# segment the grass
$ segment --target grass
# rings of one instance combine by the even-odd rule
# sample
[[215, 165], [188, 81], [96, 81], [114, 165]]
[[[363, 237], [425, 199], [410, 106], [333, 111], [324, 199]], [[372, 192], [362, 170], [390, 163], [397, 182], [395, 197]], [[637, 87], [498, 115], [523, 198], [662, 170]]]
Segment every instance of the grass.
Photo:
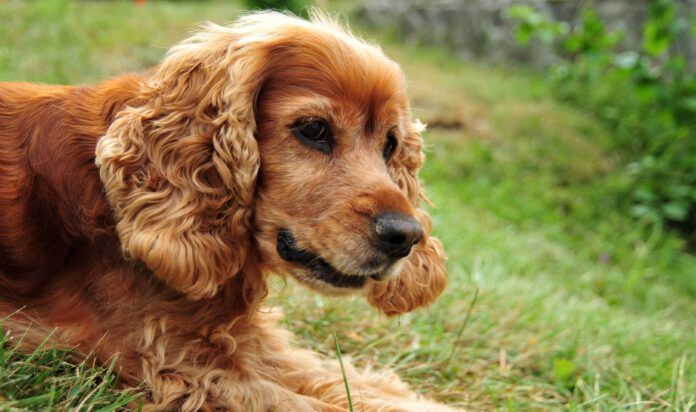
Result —
[[350, 386], [346, 376], [343, 361], [337, 336], [335, 332], [333, 332], [334, 343], [335, 347], [336, 355], [338, 359], [345, 388], [350, 412], [354, 411], [350, 389]]
[[[105, 367], [96, 365], [91, 358], [42, 346], [30, 354], [19, 353], [14, 345], [14, 336], [5, 333], [0, 326], [0, 411], [65, 409], [72, 410], [98, 410], [103, 412], [119, 410], [129, 405], [137, 405], [140, 394], [133, 390], [118, 390], [117, 385], [118, 377], [113, 363]], [[84, 359], [80, 362], [75, 362], [76, 355]]]
[[[615, 155], [606, 151], [612, 138], [591, 116], [553, 100], [544, 79], [519, 69], [491, 67], [455, 59], [443, 51], [402, 45], [391, 36], [371, 33], [404, 68], [409, 80], [415, 115], [432, 126], [426, 134], [428, 163], [422, 175], [433, 203], [434, 231], [443, 241], [449, 256], [450, 285], [439, 301], [430, 308], [389, 320], [379, 315], [359, 297], [344, 299], [320, 297], [295, 285], [278, 283], [268, 304], [284, 307], [287, 325], [307, 346], [334, 358], [338, 354], [332, 333], [335, 329], [344, 356], [359, 364], [393, 368], [417, 390], [466, 409], [551, 410], [668, 410], [683, 411], [696, 410], [696, 257], [684, 252], [684, 242], [671, 233], [622, 215], [610, 194], [623, 185]], [[17, 2], [0, 0], [0, 79], [87, 84], [122, 72], [141, 70], [156, 63], [166, 49], [200, 21], [230, 22], [239, 10], [233, 4], [216, 2], [152, 2], [138, 8], [129, 2]], [[41, 369], [48, 379], [77, 389], [85, 376], [104, 377], [106, 371], [68, 364], [64, 354], [49, 351], [49, 361], [40, 361], [42, 355], [24, 356], [14, 353], [0, 367], [0, 409], [71, 408], [78, 397], [93, 409], [116, 404], [122, 394], [111, 384], [98, 400], [85, 389], [73, 397], [49, 395], [53, 386], [29, 379], [21, 389], [5, 377], [16, 371]], [[25, 405], [20, 402], [43, 396], [47, 399]]]

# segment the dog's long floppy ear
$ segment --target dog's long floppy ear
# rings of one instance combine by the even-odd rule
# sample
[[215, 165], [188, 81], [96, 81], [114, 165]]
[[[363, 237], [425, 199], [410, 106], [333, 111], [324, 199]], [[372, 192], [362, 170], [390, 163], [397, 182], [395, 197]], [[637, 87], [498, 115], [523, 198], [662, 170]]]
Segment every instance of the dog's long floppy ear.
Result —
[[96, 160], [108, 199], [114, 210], [117, 222], [116, 229], [126, 256], [140, 260], [158, 277], [168, 285], [194, 299], [214, 296], [221, 284], [239, 271], [248, 254], [255, 184], [260, 162], [255, 136], [254, 102], [263, 78], [262, 48], [242, 41], [243, 37], [230, 28], [211, 25], [172, 49], [140, 92], [139, 100], [144, 103], [122, 110], [97, 145]]
[[414, 246], [400, 274], [385, 282], [371, 282], [367, 290], [367, 297], [369, 302], [389, 316], [401, 314], [432, 303], [442, 293], [447, 281], [447, 274], [445, 266], [446, 257], [441, 244], [435, 237], [430, 236], [431, 226], [431, 218], [423, 208], [418, 207], [422, 196], [420, 184], [418, 178], [418, 172], [424, 161], [421, 133], [425, 127], [418, 121], [413, 124], [407, 138], [404, 142], [396, 160], [392, 165], [390, 172], [409, 199], [417, 208], [417, 217], [424, 229], [425, 235], [421, 242]]

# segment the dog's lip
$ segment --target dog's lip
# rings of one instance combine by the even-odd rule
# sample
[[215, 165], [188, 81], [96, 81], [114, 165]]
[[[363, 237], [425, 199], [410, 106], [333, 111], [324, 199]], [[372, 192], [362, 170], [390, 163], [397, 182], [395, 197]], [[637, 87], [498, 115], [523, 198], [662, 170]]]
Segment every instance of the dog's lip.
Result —
[[277, 237], [276, 250], [280, 257], [289, 262], [299, 264], [310, 270], [318, 279], [331, 285], [340, 288], [351, 288], [358, 289], [364, 286], [368, 277], [376, 280], [380, 280], [386, 276], [381, 273], [376, 273], [368, 275], [351, 275], [340, 272], [319, 256], [309, 251], [299, 248], [292, 233], [287, 228], [279, 231]]

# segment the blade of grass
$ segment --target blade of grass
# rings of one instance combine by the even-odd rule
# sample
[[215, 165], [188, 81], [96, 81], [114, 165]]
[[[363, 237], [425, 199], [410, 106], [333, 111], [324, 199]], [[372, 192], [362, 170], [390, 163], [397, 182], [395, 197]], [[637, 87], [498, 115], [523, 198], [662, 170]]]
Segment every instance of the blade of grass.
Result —
[[349, 407], [350, 412], [354, 412], [348, 381], [345, 372], [344, 364], [343, 363], [340, 349], [335, 331], [333, 333], [333, 338], [334, 340], [336, 353], [338, 358], [345, 387], [348, 401]]
[[474, 292], [474, 295], [470, 303], [468, 308], [464, 319], [459, 329], [453, 342], [452, 349], [449, 356], [446, 361], [445, 366], [449, 366], [450, 363], [456, 353], [461, 336], [468, 325], [474, 307], [477, 301], [479, 292], [479, 288], [477, 287]]

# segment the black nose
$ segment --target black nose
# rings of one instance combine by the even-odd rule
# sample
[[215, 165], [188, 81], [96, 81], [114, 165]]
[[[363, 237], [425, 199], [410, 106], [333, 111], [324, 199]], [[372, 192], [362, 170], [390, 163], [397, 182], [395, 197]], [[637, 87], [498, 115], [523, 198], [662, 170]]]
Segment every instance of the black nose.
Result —
[[385, 212], [376, 216], [374, 222], [379, 248], [388, 255], [401, 258], [408, 255], [413, 245], [419, 242], [423, 236], [423, 229], [417, 220], [404, 214], [395, 212]]

